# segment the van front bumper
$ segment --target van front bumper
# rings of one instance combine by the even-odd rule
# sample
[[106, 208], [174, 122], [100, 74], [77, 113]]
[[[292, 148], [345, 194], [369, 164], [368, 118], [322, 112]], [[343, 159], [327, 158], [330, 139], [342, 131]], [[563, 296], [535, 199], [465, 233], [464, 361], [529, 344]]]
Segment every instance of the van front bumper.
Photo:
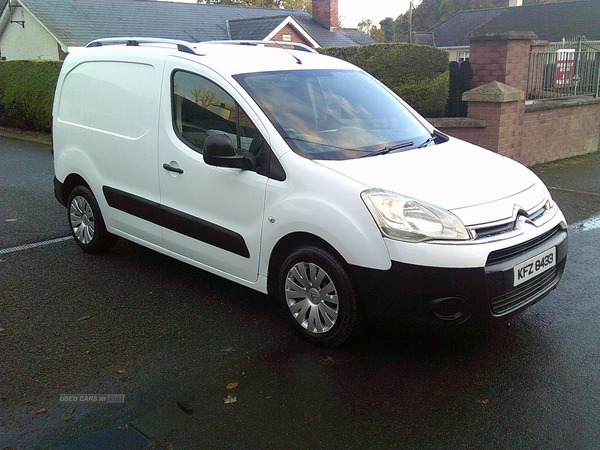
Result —
[[[472, 268], [423, 266], [393, 261], [389, 270], [375, 270], [352, 266], [351, 271], [368, 315], [376, 319], [402, 319], [434, 326], [453, 326], [475, 320], [487, 322], [510, 316], [539, 301], [558, 285], [565, 267], [568, 249], [568, 238], [566, 229], [560, 225], [528, 241], [491, 252], [484, 266]], [[515, 266], [556, 247], [556, 262], [553, 267], [515, 286]]]

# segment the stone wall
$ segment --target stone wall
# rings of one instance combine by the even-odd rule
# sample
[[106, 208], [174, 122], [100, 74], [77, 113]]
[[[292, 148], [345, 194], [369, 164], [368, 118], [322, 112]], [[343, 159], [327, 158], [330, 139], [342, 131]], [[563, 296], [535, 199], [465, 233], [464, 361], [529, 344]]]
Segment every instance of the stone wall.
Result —
[[522, 148], [527, 150], [523, 155], [523, 163], [531, 165], [595, 152], [599, 150], [600, 118], [600, 99], [593, 99], [589, 97], [548, 100], [526, 106], [524, 115]]

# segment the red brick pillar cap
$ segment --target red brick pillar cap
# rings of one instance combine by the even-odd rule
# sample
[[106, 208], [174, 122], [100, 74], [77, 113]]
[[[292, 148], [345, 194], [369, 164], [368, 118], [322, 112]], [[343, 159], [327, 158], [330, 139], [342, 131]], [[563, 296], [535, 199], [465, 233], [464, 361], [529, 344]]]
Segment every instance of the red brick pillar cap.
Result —
[[511, 87], [497, 81], [493, 81], [486, 84], [466, 92], [462, 96], [462, 101], [473, 102], [500, 103], [519, 101], [525, 100], [525, 93], [521, 90]]

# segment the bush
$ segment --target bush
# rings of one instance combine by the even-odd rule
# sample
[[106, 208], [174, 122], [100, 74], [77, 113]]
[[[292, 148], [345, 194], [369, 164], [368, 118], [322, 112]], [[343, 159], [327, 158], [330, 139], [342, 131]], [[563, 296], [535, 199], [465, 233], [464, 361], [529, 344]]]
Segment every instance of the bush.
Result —
[[358, 66], [379, 80], [400, 96], [423, 116], [428, 117], [439, 117], [443, 115], [448, 95], [449, 82], [448, 65], [448, 52], [432, 47], [401, 43], [394, 44], [374, 44], [365, 46], [325, 48], [318, 49], [321, 53], [347, 61]]
[[16, 60], [18, 61], [0, 61], [0, 125], [35, 131], [50, 131], [52, 122], [52, 107], [54, 92], [62, 63], [57, 61]]

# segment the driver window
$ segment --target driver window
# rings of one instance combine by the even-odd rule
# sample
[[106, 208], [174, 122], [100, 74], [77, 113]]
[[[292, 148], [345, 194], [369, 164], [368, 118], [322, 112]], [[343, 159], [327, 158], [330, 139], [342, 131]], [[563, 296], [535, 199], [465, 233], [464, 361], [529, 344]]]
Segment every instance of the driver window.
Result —
[[235, 100], [230, 95], [217, 85], [204, 77], [185, 71], [175, 71], [172, 76], [172, 110], [174, 126], [179, 137], [195, 151], [202, 153], [205, 139], [212, 134], [223, 134], [229, 137], [234, 148], [249, 151], [257, 158], [257, 168], [259, 173], [266, 173], [267, 157], [262, 155], [265, 144], [257, 128]]

